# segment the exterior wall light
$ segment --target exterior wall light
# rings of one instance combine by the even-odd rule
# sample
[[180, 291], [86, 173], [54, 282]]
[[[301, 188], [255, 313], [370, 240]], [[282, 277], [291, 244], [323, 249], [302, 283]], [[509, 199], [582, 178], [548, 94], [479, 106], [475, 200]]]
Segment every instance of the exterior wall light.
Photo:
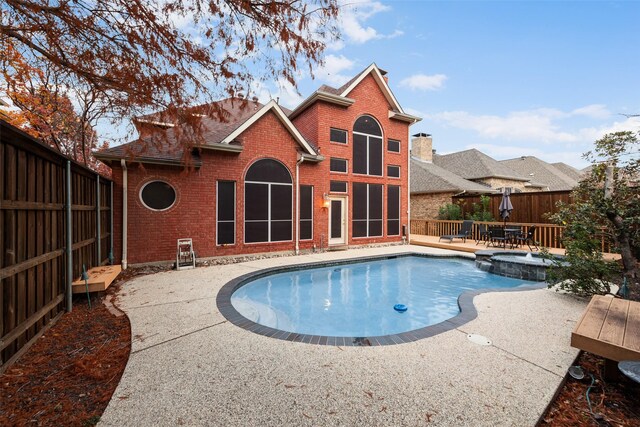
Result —
[[330, 200], [327, 194], [328, 193], [324, 193], [323, 198], [323, 202], [322, 207], [328, 209], [330, 205]]

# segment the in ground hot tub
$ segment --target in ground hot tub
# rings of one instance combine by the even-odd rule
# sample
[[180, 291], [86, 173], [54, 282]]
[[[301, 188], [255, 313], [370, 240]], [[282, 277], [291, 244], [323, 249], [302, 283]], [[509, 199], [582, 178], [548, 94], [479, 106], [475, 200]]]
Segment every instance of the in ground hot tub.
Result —
[[[484, 271], [503, 276], [527, 280], [538, 281], [545, 281], [547, 270], [554, 265], [553, 261], [542, 257], [540, 254], [533, 254], [530, 252], [518, 251], [488, 250], [476, 251], [476, 267]], [[560, 260], [564, 258], [554, 254], [554, 259]]]

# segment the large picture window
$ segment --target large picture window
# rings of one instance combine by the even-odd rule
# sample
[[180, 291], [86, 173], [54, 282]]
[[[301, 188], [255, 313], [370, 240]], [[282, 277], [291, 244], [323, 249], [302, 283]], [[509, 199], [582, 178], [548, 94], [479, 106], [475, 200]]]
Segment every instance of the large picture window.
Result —
[[235, 244], [235, 216], [236, 208], [235, 203], [236, 199], [235, 192], [235, 182], [231, 181], [217, 181], [217, 199], [216, 203], [217, 211], [217, 230], [216, 234], [217, 238], [217, 245]]
[[400, 186], [387, 186], [387, 236], [395, 236], [400, 234]]
[[292, 240], [292, 181], [289, 171], [281, 163], [271, 159], [263, 159], [255, 162], [248, 170], [245, 177], [245, 206], [244, 231], [246, 243], [288, 241]]
[[299, 234], [300, 240], [309, 240], [313, 238], [313, 186], [305, 185], [300, 185], [300, 213]]
[[353, 237], [373, 237], [382, 236], [383, 216], [383, 189], [381, 184], [353, 183]]
[[382, 131], [377, 121], [372, 117], [368, 115], [364, 115], [357, 119], [354, 125], [353, 138], [353, 173], [380, 176], [382, 176], [383, 166], [383, 146]]

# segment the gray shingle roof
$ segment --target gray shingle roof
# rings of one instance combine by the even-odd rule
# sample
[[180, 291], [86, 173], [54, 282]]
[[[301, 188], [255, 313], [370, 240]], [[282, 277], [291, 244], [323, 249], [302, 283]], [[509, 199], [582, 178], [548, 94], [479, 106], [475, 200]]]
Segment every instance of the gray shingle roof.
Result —
[[575, 180], [578, 181], [583, 177], [583, 173], [579, 170], [565, 163], [561, 162], [556, 162], [558, 163], [552, 163], [551, 165], [558, 169], [566, 175]]
[[412, 158], [411, 161], [410, 184], [410, 194], [447, 192], [460, 192], [464, 191], [472, 193], [496, 193], [497, 191], [485, 186], [472, 181], [467, 180], [454, 173], [440, 167], [432, 163], [428, 163]]
[[501, 163], [524, 175], [530, 176], [536, 181], [547, 185], [550, 191], [566, 190], [570, 190], [578, 185], [578, 181], [565, 174], [558, 168], [533, 156], [523, 156], [518, 158], [501, 161]]
[[478, 179], [494, 177], [497, 178], [504, 178], [519, 181], [529, 181], [529, 177], [511, 169], [506, 165], [475, 149], [471, 149], [444, 155], [434, 155], [433, 162], [437, 165], [466, 179]]

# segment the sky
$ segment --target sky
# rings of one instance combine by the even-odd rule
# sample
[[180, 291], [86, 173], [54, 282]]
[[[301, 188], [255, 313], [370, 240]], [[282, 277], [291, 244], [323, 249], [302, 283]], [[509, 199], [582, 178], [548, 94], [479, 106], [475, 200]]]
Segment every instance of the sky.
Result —
[[[593, 148], [593, 142], [609, 132], [624, 130], [640, 131], [640, 117], [626, 117], [640, 114], [640, 1], [435, 1], [403, 0], [338, 0], [340, 4], [339, 24], [341, 39], [329, 43], [324, 55], [324, 65], [315, 68], [314, 79], [307, 71], [298, 75], [298, 92], [288, 84], [281, 85], [276, 81], [256, 83], [253, 90], [262, 103], [278, 98], [281, 105], [292, 109], [324, 83], [337, 88], [373, 63], [387, 71], [391, 89], [406, 112], [421, 117], [422, 121], [410, 127], [411, 134], [423, 132], [433, 135], [434, 150], [442, 154], [475, 148], [499, 160], [532, 155], [549, 162], [563, 162], [578, 168], [587, 166], [581, 155]], [[107, 118], [97, 126], [98, 134], [107, 139], [119, 138], [122, 143], [132, 130], [131, 123], [113, 124]], [[193, 35], [192, 23], [184, 17], [174, 24]]]
[[604, 133], [621, 130], [640, 130], [640, 118], [629, 118], [624, 115], [640, 114], [640, 29], [640, 1], [494, 1], [371, 1], [345, 0], [340, 17], [341, 40], [331, 44], [325, 53], [325, 65], [316, 70], [314, 79], [304, 74], [298, 81], [299, 95], [290, 88], [279, 88], [273, 83], [257, 88], [260, 101], [278, 97], [282, 105], [292, 108], [323, 84], [338, 87], [374, 62], [388, 73], [390, 87], [406, 112], [424, 119], [411, 127], [411, 134], [422, 132], [432, 134], [434, 147], [440, 154], [475, 148], [499, 160], [531, 154], [549, 162], [564, 162], [578, 168], [589, 165], [581, 158]]

